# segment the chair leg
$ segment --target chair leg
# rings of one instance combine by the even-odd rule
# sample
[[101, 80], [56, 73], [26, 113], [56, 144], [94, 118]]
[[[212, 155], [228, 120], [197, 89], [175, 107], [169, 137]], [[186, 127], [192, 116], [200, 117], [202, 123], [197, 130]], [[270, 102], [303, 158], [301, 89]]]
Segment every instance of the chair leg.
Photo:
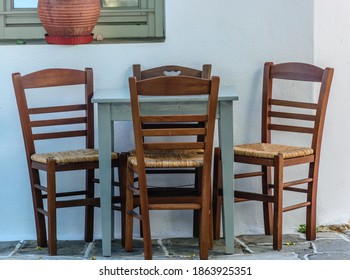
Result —
[[220, 148], [215, 148], [214, 153], [213, 179], [213, 192], [212, 205], [213, 231], [213, 239], [215, 240], [219, 240], [220, 238], [220, 230], [221, 218], [222, 200], [222, 196], [220, 196], [219, 192], [222, 191], [222, 170]]
[[308, 188], [307, 201], [311, 201], [311, 205], [307, 207], [306, 218], [306, 239], [309, 240], [315, 240], [316, 238], [316, 204], [318, 177], [318, 168], [316, 163], [310, 163], [309, 172], [309, 178], [313, 178], [313, 181], [308, 184]]
[[213, 218], [213, 213], [211, 208], [209, 215], [209, 242], [210, 240], [209, 244], [209, 248], [211, 251], [214, 247], [214, 235]]
[[134, 174], [133, 170], [129, 167], [126, 168], [127, 175], [126, 173], [125, 190], [125, 213], [124, 211], [125, 219], [124, 217], [125, 222], [124, 235], [125, 239], [124, 242], [124, 246], [125, 250], [129, 252], [132, 251], [133, 243], [133, 217], [132, 213], [134, 209], [134, 206], [133, 191], [128, 187], [133, 184], [133, 180]]
[[141, 222], [142, 229], [144, 248], [144, 259], [147, 260], [151, 260], [152, 258], [152, 242], [151, 238], [150, 221], [148, 205], [148, 198], [147, 191], [146, 182], [145, 178], [141, 177], [139, 173], [139, 182], [140, 200], [140, 204], [141, 208], [140, 208], [142, 223]]
[[[91, 242], [93, 241], [94, 219], [94, 206], [92, 205], [89, 205], [85, 206], [85, 239], [84, 237], [85, 242]], [[94, 181], [93, 183], [94, 177], [94, 171], [93, 169], [91, 170], [86, 170], [86, 197], [89, 198], [93, 198], [94, 196]]]
[[[273, 231], [273, 212], [272, 203], [264, 202], [263, 203], [263, 212], [264, 224], [265, 234], [267, 235], [271, 235]], [[272, 195], [272, 191], [270, 187], [269, 186], [271, 183], [271, 168], [272, 167], [262, 166], [262, 170], [263, 174], [262, 179], [262, 193], [268, 195]]]
[[47, 159], [47, 191], [48, 189], [47, 197], [47, 201], [48, 223], [48, 247], [49, 255], [57, 255], [57, 228], [56, 205], [56, 183], [55, 166], [56, 162], [51, 159]]
[[[204, 176], [203, 178], [202, 197], [201, 214], [200, 233], [200, 259], [203, 260], [207, 260], [209, 255], [209, 248], [211, 243], [210, 238], [210, 221], [209, 221], [211, 217], [210, 212], [210, 196], [211, 198], [210, 191], [210, 175], [208, 176]], [[205, 173], [205, 171], [202, 172]]]
[[152, 258], [152, 244], [150, 228], [150, 224], [149, 211], [147, 208], [148, 207], [142, 207], [141, 211], [142, 221], [141, 225], [142, 225], [143, 236], [144, 248], [144, 259], [147, 260], [151, 260]]
[[41, 247], [48, 247], [47, 241], [46, 226], [45, 217], [41, 212], [40, 214], [39, 209], [43, 209], [44, 207], [43, 202], [42, 191], [34, 187], [36, 185], [41, 185], [40, 180], [39, 174], [38, 170], [34, 169], [31, 169], [31, 179], [32, 183], [31, 184], [33, 205], [34, 209], [34, 215], [36, 227], [37, 245]]
[[198, 238], [199, 236], [199, 228], [200, 214], [198, 210], [194, 210], [193, 213], [193, 236], [194, 238]]
[[275, 156], [274, 161], [274, 208], [273, 231], [273, 250], [282, 250], [282, 217], [283, 211], [282, 213], [283, 207], [283, 156], [280, 154]]
[[201, 226], [199, 246], [200, 247], [199, 249], [200, 251], [199, 256], [201, 260], [207, 260], [209, 255], [210, 240], [209, 229], [209, 214], [206, 210], [204, 208], [201, 214]]
[[[193, 215], [193, 237], [199, 237], [200, 227], [199, 229], [200, 219], [200, 210], [194, 210]], [[196, 195], [200, 196], [201, 190], [201, 176], [202, 169], [200, 168], [196, 168], [195, 172], [195, 176], [194, 181], [195, 181], [194, 186], [195, 184]]]

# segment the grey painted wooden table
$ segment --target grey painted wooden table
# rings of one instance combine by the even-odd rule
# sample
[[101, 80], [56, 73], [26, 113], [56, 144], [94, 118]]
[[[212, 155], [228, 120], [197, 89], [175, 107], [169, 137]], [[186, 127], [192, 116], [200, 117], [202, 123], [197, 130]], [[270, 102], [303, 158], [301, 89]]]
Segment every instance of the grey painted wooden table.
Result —
[[[94, 94], [92, 102], [97, 103], [98, 111], [98, 134], [100, 158], [101, 211], [102, 221], [102, 246], [103, 256], [111, 256], [111, 249], [113, 217], [111, 209], [111, 183], [112, 179], [111, 158], [111, 152], [113, 148], [113, 139], [114, 135], [113, 126], [113, 121], [123, 121], [132, 120], [129, 92], [129, 88], [122, 88], [120, 89], [97, 89]], [[234, 251], [234, 215], [233, 190], [234, 186], [233, 173], [233, 147], [234, 143], [233, 138], [233, 102], [239, 99], [234, 93], [233, 87], [225, 86], [221, 86], [219, 90], [219, 103], [217, 112], [219, 144], [222, 150], [223, 178], [223, 222], [226, 247], [226, 253], [231, 255]], [[181, 98], [177, 97], [164, 99], [148, 98], [143, 99], [141, 105], [141, 110], [150, 110], [155, 113], [155, 111], [168, 113], [171, 110], [195, 113], [203, 110], [205, 104], [201, 98]], [[153, 105], [156, 100], [157, 106]]]

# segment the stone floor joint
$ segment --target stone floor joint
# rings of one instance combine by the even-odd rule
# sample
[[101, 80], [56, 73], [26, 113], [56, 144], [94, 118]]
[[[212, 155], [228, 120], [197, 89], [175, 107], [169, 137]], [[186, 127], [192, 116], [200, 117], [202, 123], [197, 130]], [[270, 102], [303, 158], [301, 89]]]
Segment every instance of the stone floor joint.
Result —
[[89, 258], [91, 255], [92, 251], [94, 247], [94, 241], [91, 242], [90, 241], [85, 251], [84, 256], [85, 258]]
[[165, 247], [162, 241], [162, 239], [158, 239], [157, 242], [157, 243], [161, 248], [163, 251], [165, 256], [169, 256], [169, 252], [166, 247], [166, 245]]
[[235, 242], [237, 242], [242, 248], [242, 250], [248, 253], [252, 254], [256, 253], [254, 251], [250, 249], [248, 245], [247, 245], [243, 242], [237, 238], [235, 238]]

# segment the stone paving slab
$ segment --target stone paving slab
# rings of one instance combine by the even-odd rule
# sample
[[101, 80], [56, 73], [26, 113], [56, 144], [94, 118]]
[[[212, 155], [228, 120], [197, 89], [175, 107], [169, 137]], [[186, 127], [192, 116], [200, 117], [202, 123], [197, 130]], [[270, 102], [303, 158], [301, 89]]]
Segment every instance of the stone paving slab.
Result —
[[[243, 235], [235, 237], [235, 253], [230, 255], [225, 254], [225, 248], [223, 239], [214, 242], [214, 247], [210, 252], [209, 259], [216, 260], [306, 260], [350, 260], [350, 232], [341, 233], [333, 232], [318, 232], [316, 241], [307, 241], [304, 234], [289, 234], [283, 235], [283, 249], [279, 251], [272, 250], [272, 237], [263, 235]], [[0, 242], [0, 259], [19, 260], [127, 260], [143, 260], [143, 244], [142, 239], [135, 239], [132, 252], [126, 252], [121, 245], [120, 239], [112, 242], [112, 257], [103, 257], [101, 239], [90, 243], [86, 243], [80, 240], [76, 241], [66, 241], [62, 240], [58, 241], [58, 252], [57, 256], [49, 256], [47, 248], [41, 248], [36, 246], [36, 242], [31, 240]], [[153, 259], [160, 260], [198, 260], [198, 239], [192, 238], [165, 238], [163, 239], [153, 240]]]

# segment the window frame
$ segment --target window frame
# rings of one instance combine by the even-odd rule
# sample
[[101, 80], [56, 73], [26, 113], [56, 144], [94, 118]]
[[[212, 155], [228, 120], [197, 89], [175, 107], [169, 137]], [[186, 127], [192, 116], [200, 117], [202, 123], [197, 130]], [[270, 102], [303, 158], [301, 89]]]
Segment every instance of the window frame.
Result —
[[[106, 39], [158, 39], [163, 40], [165, 37], [165, 25], [164, 20], [165, 16], [164, 5], [165, 0], [140, 0], [140, 5], [136, 8], [105, 8], [101, 7], [101, 13], [97, 24], [93, 31], [95, 35], [100, 34]], [[45, 31], [41, 24], [37, 14], [37, 9], [29, 8], [21, 9], [23, 8], [13, 9], [13, 0], [0, 0], [0, 40], [15, 40], [44, 39]]]

